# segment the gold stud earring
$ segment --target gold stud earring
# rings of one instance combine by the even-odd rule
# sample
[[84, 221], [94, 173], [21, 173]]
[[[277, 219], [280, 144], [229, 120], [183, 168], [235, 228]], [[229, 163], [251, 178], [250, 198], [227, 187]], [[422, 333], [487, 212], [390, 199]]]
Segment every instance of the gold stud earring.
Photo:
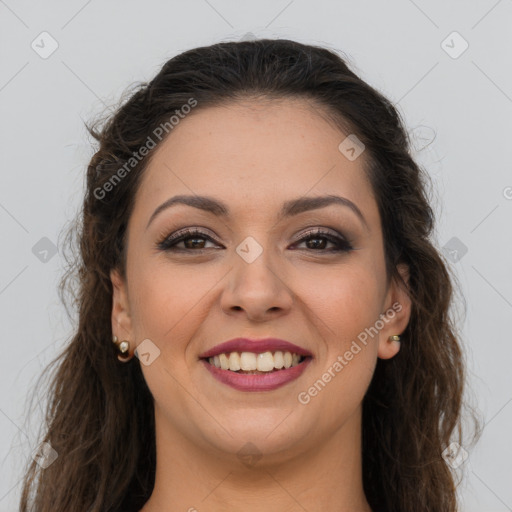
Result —
[[129, 350], [130, 345], [129, 341], [125, 340], [121, 341], [118, 340], [117, 336], [114, 335], [112, 341], [116, 347], [117, 351], [118, 359], [122, 362], [126, 362], [130, 360], [133, 356], [130, 355]]
[[389, 336], [388, 340], [391, 341], [396, 341], [400, 343], [401, 340], [400, 335], [391, 335], [393, 336]]

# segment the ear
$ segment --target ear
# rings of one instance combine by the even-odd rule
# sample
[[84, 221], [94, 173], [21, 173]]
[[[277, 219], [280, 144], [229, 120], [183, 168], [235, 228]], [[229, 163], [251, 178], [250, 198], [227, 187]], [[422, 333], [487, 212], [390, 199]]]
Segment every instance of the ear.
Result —
[[[385, 304], [385, 308], [381, 316], [384, 326], [380, 331], [379, 336], [379, 340], [378, 357], [382, 359], [389, 359], [395, 356], [400, 349], [400, 343], [395, 341], [389, 341], [389, 337], [393, 335], [400, 335], [406, 328], [410, 320], [411, 308], [411, 300], [404, 285], [396, 279], [392, 279], [386, 297]], [[407, 285], [409, 284], [409, 267], [405, 264], [399, 264], [397, 267], [399, 273]]]
[[132, 346], [134, 340], [133, 335], [129, 304], [127, 287], [125, 281], [122, 277], [117, 269], [111, 269], [110, 276], [113, 287], [112, 312], [111, 314], [112, 330], [112, 334], [118, 337], [119, 341], [126, 340], [130, 341]]

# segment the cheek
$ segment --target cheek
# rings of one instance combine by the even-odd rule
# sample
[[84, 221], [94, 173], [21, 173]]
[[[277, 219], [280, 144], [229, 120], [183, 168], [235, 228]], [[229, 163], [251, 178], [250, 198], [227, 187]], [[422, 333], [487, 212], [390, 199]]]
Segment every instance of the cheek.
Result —
[[325, 352], [320, 353], [320, 357], [307, 388], [303, 390], [302, 398], [310, 399], [327, 423], [340, 427], [361, 403], [371, 381], [376, 365], [378, 348], [377, 337], [368, 336], [364, 331], [373, 325], [379, 317], [382, 298], [382, 283], [377, 271], [373, 272], [366, 266], [354, 266], [350, 268], [346, 267], [337, 272], [331, 272], [329, 278], [324, 280], [322, 286], [318, 286], [314, 292], [307, 295], [311, 298], [310, 307], [314, 309], [318, 320], [316, 324], [325, 343]]
[[149, 338], [156, 341], [164, 349], [169, 349], [169, 345], [176, 347], [180, 346], [177, 340], [185, 336], [187, 328], [193, 330], [204, 316], [202, 304], [208, 304], [208, 291], [214, 287], [218, 280], [212, 274], [211, 278], [206, 270], [199, 272], [191, 266], [172, 265], [162, 257], [162, 261], [155, 262], [150, 265], [142, 265], [142, 261], [135, 261], [132, 269], [130, 293], [133, 297], [132, 304], [132, 323], [138, 339]]
[[301, 277], [304, 292], [302, 296], [330, 330], [332, 335], [338, 336], [345, 341], [350, 336], [355, 336], [378, 319], [382, 300], [382, 283], [377, 273], [367, 266], [357, 265], [328, 270], [323, 277], [317, 272], [315, 276]]

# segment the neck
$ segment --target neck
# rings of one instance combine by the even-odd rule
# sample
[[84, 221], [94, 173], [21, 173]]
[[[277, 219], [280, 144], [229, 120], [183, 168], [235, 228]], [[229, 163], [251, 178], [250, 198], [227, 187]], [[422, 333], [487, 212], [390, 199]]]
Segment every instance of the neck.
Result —
[[166, 425], [164, 417], [155, 409], [157, 458], [155, 485], [151, 497], [140, 512], [173, 512], [177, 511], [198, 512], [205, 510], [212, 512], [262, 512], [290, 512], [300, 510], [311, 512], [372, 512], [363, 493], [361, 454], [361, 413], [360, 409], [320, 445], [316, 444], [310, 448], [295, 454], [262, 454], [261, 458], [248, 456], [243, 458], [236, 454], [224, 454], [206, 450]]

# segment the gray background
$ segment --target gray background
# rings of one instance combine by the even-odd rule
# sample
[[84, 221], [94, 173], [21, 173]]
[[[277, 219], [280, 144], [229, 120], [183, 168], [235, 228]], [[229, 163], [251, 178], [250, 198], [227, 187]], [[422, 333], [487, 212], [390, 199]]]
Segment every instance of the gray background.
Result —
[[[83, 175], [92, 151], [81, 120], [89, 120], [106, 106], [115, 104], [126, 87], [135, 81], [151, 79], [167, 59], [189, 48], [225, 40], [238, 40], [250, 32], [259, 37], [281, 37], [342, 50], [354, 71], [396, 103], [414, 137], [416, 158], [431, 174], [437, 192], [434, 206], [439, 217], [436, 233], [437, 245], [459, 251], [448, 253], [467, 300], [467, 314], [462, 323], [471, 390], [486, 422], [482, 439], [456, 471], [464, 478], [460, 491], [465, 512], [512, 511], [512, 446], [510, 435], [512, 420], [512, 346], [509, 327], [512, 310], [512, 177], [510, 136], [512, 132], [512, 1], [365, 1], [291, 0], [242, 2], [233, 0], [152, 1], [90, 0], [31, 2], [23, 0], [0, 0], [0, 91], [2, 158], [0, 180], [0, 235], [2, 239], [0, 274], [1, 347], [0, 370], [0, 512], [17, 510], [21, 467], [36, 448], [40, 407], [37, 403], [29, 416], [26, 399], [42, 369], [57, 354], [71, 332], [71, 325], [57, 296], [57, 283], [63, 269], [62, 246], [53, 254], [61, 230], [78, 210], [83, 190]], [[59, 46], [50, 56], [43, 54], [51, 50], [52, 38]]]

